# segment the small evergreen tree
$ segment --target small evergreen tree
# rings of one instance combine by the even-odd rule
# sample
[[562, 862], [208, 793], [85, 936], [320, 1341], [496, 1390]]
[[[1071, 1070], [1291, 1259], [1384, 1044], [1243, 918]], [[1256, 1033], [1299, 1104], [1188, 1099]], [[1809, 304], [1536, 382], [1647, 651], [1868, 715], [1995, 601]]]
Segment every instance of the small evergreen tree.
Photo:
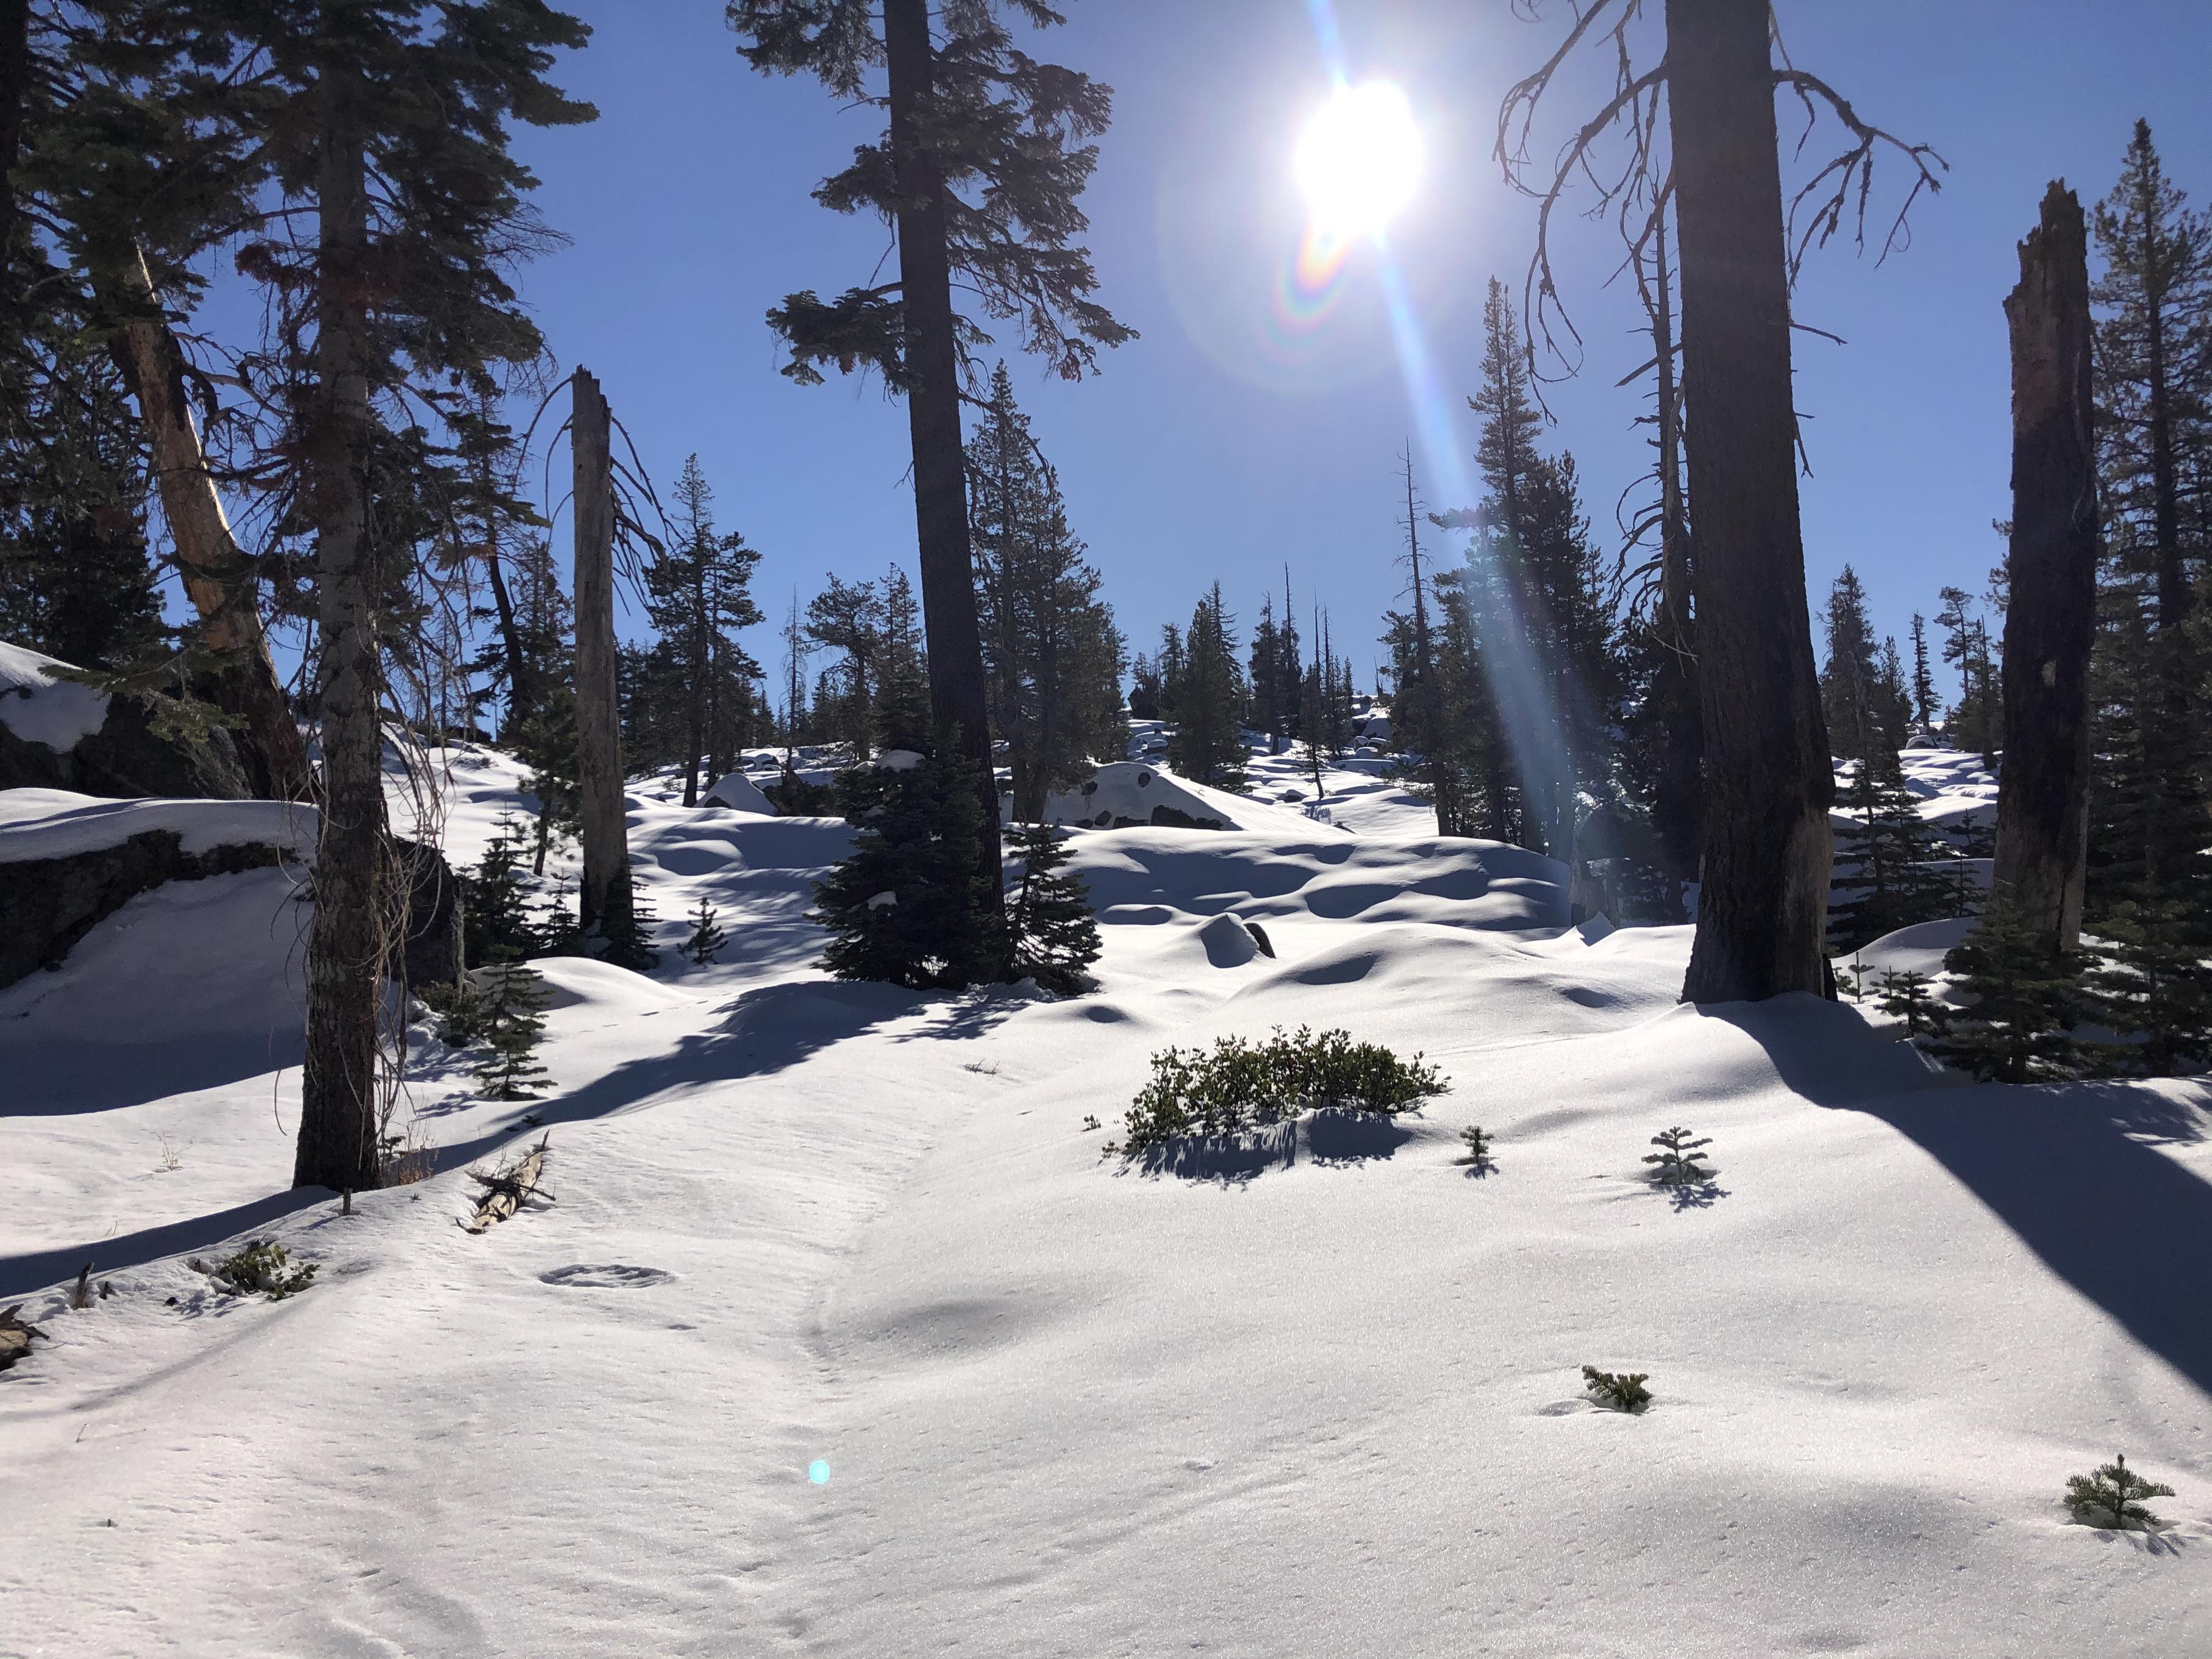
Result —
[[1233, 629], [1234, 617], [1227, 611], [1218, 581], [1198, 603], [1179, 653], [1179, 674], [1170, 686], [1175, 726], [1168, 739], [1169, 764], [1180, 775], [1193, 781], [1240, 793], [1245, 787], [1244, 750], [1240, 730], [1246, 692]]
[[2099, 1022], [2120, 1033], [2142, 1037], [2141, 1047], [2120, 1052], [2130, 1069], [2157, 1077], [2203, 1070], [2212, 1059], [2212, 928], [2201, 896], [2196, 903], [2177, 899], [2129, 900], [2118, 904], [2098, 925], [2105, 960], [2085, 979]]
[[601, 961], [641, 973], [649, 972], [658, 963], [659, 955], [650, 943], [659, 919], [636, 884], [634, 870], [628, 872], [632, 891], [630, 904], [617, 908], [602, 926], [594, 926], [601, 944], [597, 954]]
[[952, 745], [941, 740], [927, 755], [896, 769], [880, 766], [847, 772], [839, 781], [840, 805], [858, 833], [852, 851], [816, 887], [816, 908], [808, 915], [831, 934], [820, 964], [840, 978], [884, 981], [915, 988], [958, 989], [1004, 975], [1007, 954], [997, 893], [985, 894], [976, 875], [975, 805], [966, 774]]
[[1875, 983], [1880, 993], [1877, 1005], [1885, 1014], [1904, 1020], [1909, 1038], [1938, 1030], [1946, 1010], [1931, 997], [1928, 976], [1917, 971], [1887, 969], [1880, 974]]
[[1845, 805], [1855, 822], [1852, 829], [1839, 838], [1830, 921], [1832, 949], [1852, 951], [1898, 928], [1943, 916], [1950, 907], [1953, 895], [1936, 864], [1940, 854], [1893, 751], [1880, 744], [1860, 762]]
[[1033, 978], [1042, 988], [1060, 994], [1073, 994], [1086, 988], [1085, 971], [1103, 948], [1085, 883], [1079, 877], [1061, 872], [1069, 857], [1066, 834], [1053, 824], [1018, 826], [1012, 832], [1012, 851], [1024, 866], [1018, 888], [1007, 904], [1013, 976]]
[[502, 812], [473, 873], [462, 876], [464, 959], [470, 967], [484, 966], [505, 955], [518, 959], [537, 952], [542, 945], [539, 933], [529, 915], [527, 894], [519, 876], [519, 827], [511, 813]]
[[1652, 1396], [1645, 1386], [1650, 1374], [1613, 1374], [1585, 1364], [1582, 1369], [1586, 1390], [1595, 1401], [1610, 1409], [1632, 1414], [1641, 1413], [1649, 1404]]
[[1469, 1125], [1462, 1129], [1460, 1136], [1467, 1150], [1458, 1162], [1479, 1170], [1488, 1170], [1493, 1164], [1492, 1152], [1494, 1138], [1479, 1126]]
[[2142, 1503], [2143, 1498], [2174, 1496], [2172, 1487], [2147, 1480], [2125, 1466], [2124, 1455], [2117, 1455], [2112, 1463], [2097, 1468], [2091, 1474], [2069, 1476], [2064, 1503], [2076, 1519], [2106, 1528], [2124, 1528], [2133, 1524], [2153, 1531], [2166, 1524]]
[[717, 951], [726, 941], [726, 934], [717, 924], [717, 912], [702, 896], [693, 916], [694, 931], [682, 947], [683, 954], [696, 965], [706, 965], [714, 961]]
[[1700, 1151], [1711, 1144], [1710, 1137], [1692, 1139], [1692, 1131], [1677, 1126], [1654, 1136], [1650, 1143], [1662, 1149], [1659, 1152], [1644, 1156], [1642, 1162], [1656, 1167], [1651, 1171], [1651, 1179], [1662, 1185], [1687, 1186], [1698, 1185], [1711, 1180], [1714, 1172], [1701, 1162]]
[[489, 966], [483, 989], [489, 1012], [483, 1025], [483, 1041], [490, 1052], [476, 1070], [484, 1097], [505, 1102], [538, 1098], [550, 1076], [535, 1055], [544, 1032], [544, 1012], [550, 994], [542, 976], [510, 954], [501, 954]]
[[1945, 966], [1970, 1002], [1953, 1012], [1926, 1046], [1937, 1057], [1986, 1080], [2020, 1084], [2073, 1074], [2079, 1051], [2070, 1032], [2081, 1012], [2081, 958], [2075, 952], [2053, 954], [2039, 933], [2028, 927], [2001, 895], [1995, 894], [1978, 928], [1945, 957]]

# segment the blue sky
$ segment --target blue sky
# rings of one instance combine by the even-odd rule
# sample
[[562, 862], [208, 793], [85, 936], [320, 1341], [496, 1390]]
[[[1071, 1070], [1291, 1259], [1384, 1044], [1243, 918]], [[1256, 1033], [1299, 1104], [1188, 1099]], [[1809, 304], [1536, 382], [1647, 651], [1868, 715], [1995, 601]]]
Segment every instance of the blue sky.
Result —
[[[1247, 622], [1289, 564], [1302, 611], [1317, 597], [1366, 680], [1382, 611], [1400, 594], [1397, 454], [1418, 424], [1369, 268], [1347, 270], [1330, 315], [1301, 332], [1271, 314], [1267, 284], [1297, 218], [1290, 154], [1328, 80], [1306, 0], [1066, 0], [1071, 23], [1030, 45], [1112, 85], [1116, 114], [1085, 203], [1103, 300], [1142, 335], [1079, 386], [1014, 360], [1017, 386], [1127, 633], [1143, 649], [1217, 577]], [[2135, 117], [2148, 117], [2172, 173], [2199, 201], [2212, 202], [2211, 9], [2184, 0], [1780, 0], [1786, 48], [1882, 126], [1933, 143], [1952, 165], [1943, 192], [1915, 206], [1910, 246], [1880, 264], [1838, 244], [1811, 262], [1798, 315], [1850, 343], [1801, 337], [1796, 366], [1813, 474], [1802, 486], [1814, 603], [1845, 561], [1866, 580], [1879, 628], [1899, 636], [1946, 582], [1978, 589], [2003, 550], [1990, 523], [2008, 513], [2008, 387], [2002, 302], [2047, 180], [2063, 176], [2092, 202], [2110, 186]], [[873, 111], [839, 109], [813, 82], [763, 78], [744, 65], [713, 0], [574, 3], [596, 35], [555, 77], [601, 109], [595, 125], [523, 136], [545, 217], [574, 241], [528, 269], [522, 287], [562, 363], [590, 366], [660, 482], [696, 450], [717, 491], [720, 519], [763, 551], [757, 592], [772, 618], [834, 571], [851, 578], [914, 560], [904, 411], [872, 382], [800, 388], [784, 379], [763, 313], [787, 291], [863, 282], [887, 246], [880, 226], [830, 215], [807, 192], [875, 130]], [[1350, 73], [1401, 82], [1425, 128], [1429, 167], [1393, 240], [1441, 391], [1427, 401], [1465, 462], [1485, 280], [1496, 273], [1518, 295], [1533, 229], [1531, 204], [1505, 189], [1488, 156], [1499, 96], [1557, 38], [1559, 0], [1531, 24], [1504, 0], [1337, 0]], [[1599, 535], [1644, 459], [1632, 393], [1613, 384], [1641, 360], [1629, 297], [1603, 284], [1614, 263], [1606, 240], [1576, 222], [1565, 232], [1562, 283], [1589, 346], [1582, 374], [1552, 390], [1551, 445], [1575, 452]], [[1416, 444], [1428, 504], [1456, 507], [1448, 470]], [[764, 662], [775, 650], [766, 628], [750, 643]]]

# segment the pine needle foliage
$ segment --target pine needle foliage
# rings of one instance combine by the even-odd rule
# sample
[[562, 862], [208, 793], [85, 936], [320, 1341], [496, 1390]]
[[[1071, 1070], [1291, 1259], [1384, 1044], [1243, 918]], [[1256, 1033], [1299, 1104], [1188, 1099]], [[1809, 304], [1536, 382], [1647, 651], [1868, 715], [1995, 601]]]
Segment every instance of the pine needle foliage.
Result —
[[2069, 1476], [2063, 1502], [2076, 1519], [2107, 1529], [2124, 1529], [2134, 1525], [2154, 1531], [2166, 1523], [2144, 1504], [2143, 1498], [2175, 1496], [2172, 1487], [2145, 1480], [2125, 1466], [2124, 1455], [2116, 1455], [2114, 1461], [2087, 1475]]
[[1011, 852], [1022, 862], [1023, 873], [1007, 911], [1014, 978], [1032, 977], [1042, 988], [1057, 994], [1074, 994], [1088, 988], [1086, 970], [1103, 948], [1086, 885], [1081, 878], [1062, 872], [1069, 856], [1065, 832], [1051, 823], [1019, 826], [1012, 831]]
[[1230, 1137], [1291, 1119], [1317, 1107], [1341, 1108], [1385, 1116], [1399, 1115], [1449, 1088], [1446, 1079], [1418, 1053], [1408, 1061], [1382, 1045], [1356, 1042], [1342, 1029], [1315, 1033], [1304, 1026], [1288, 1036], [1279, 1026], [1265, 1042], [1230, 1036], [1217, 1040], [1212, 1049], [1170, 1048], [1152, 1055], [1152, 1077], [1127, 1111], [1124, 1150], [1133, 1152], [1187, 1136]]
[[284, 1246], [268, 1241], [256, 1241], [219, 1263], [212, 1276], [216, 1288], [235, 1296], [261, 1294], [272, 1302], [284, 1299], [311, 1287], [319, 1269], [319, 1263], [293, 1261]]
[[1711, 1145], [1711, 1137], [1692, 1138], [1692, 1131], [1676, 1126], [1652, 1137], [1650, 1143], [1662, 1150], [1644, 1157], [1643, 1163], [1656, 1166], [1651, 1172], [1652, 1180], [1661, 1185], [1680, 1186], [1697, 1185], [1711, 1180], [1715, 1173], [1701, 1161], [1701, 1149]]
[[1639, 1413], [1650, 1405], [1652, 1396], [1646, 1387], [1649, 1373], [1615, 1374], [1586, 1364], [1582, 1367], [1585, 1389], [1595, 1401], [1607, 1408], [1631, 1414]]
[[1460, 1136], [1467, 1150], [1458, 1162], [1478, 1170], [1488, 1169], [1493, 1165], [1492, 1150], [1495, 1138], [1479, 1126], [1469, 1125], [1462, 1129]]
[[518, 957], [538, 953], [543, 943], [528, 912], [528, 896], [520, 875], [522, 841], [520, 826], [510, 813], [502, 812], [474, 872], [462, 876], [465, 959], [470, 967], [485, 966], [503, 952]]
[[488, 969], [483, 991], [489, 1012], [484, 1024], [483, 1040], [489, 1052], [476, 1070], [483, 1098], [504, 1101], [538, 1099], [550, 1075], [535, 1056], [544, 1031], [544, 1012], [550, 994], [543, 976], [510, 956], [495, 961]]

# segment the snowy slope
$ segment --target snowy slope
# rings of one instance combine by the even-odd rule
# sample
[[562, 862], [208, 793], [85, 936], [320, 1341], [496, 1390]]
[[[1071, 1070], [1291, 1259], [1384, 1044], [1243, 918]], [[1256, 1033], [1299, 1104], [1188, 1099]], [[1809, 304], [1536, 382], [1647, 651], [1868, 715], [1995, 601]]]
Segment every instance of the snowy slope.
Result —
[[[1060, 1002], [1002, 989], [951, 999], [829, 981], [810, 968], [809, 881], [847, 836], [841, 823], [685, 811], [643, 792], [631, 800], [632, 844], [665, 941], [702, 896], [732, 933], [722, 966], [549, 964], [553, 1097], [536, 1108], [476, 1102], [453, 1057], [426, 1050], [413, 1106], [446, 1173], [337, 1207], [287, 1193], [297, 1071], [0, 1115], [0, 1166], [40, 1176], [0, 1216], [0, 1305], [22, 1293], [53, 1340], [0, 1382], [1, 1650], [60, 1654], [897, 1654], [2178, 1655], [2212, 1651], [2212, 1089], [2199, 1082], [1966, 1088], [1870, 1030], [1850, 1006], [1678, 1006], [1687, 929], [1560, 932], [1555, 867], [1528, 854], [1402, 829], [1086, 831], [1073, 842], [1106, 921], [1097, 994]], [[1099, 1156], [1156, 1048], [1306, 1022], [1426, 1051], [1454, 1090], [1395, 1127], [1320, 1117], [1271, 1142], [1187, 1150], [1158, 1174]], [[2178, 1488], [2162, 1543], [2067, 1524], [2063, 1480], [2118, 1450]], [[283, 1304], [223, 1303], [183, 1262], [231, 1237], [274, 1236], [325, 1264], [317, 1286]], [[471, 1238], [458, 1165], [533, 1136], [550, 1127], [554, 1203]], [[9, 1020], [34, 1049], [125, 1000], [159, 1006], [121, 938], [85, 960], [71, 995]], [[1718, 1182], [1679, 1204], [1640, 1180], [1648, 1136], [1674, 1121], [1714, 1137]], [[509, 762], [461, 766], [447, 823], [464, 863], [520, 782]], [[1629, 1419], [1580, 1401], [1579, 1365], [1650, 1371], [1655, 1407]], [[1224, 913], [1262, 921], [1279, 954], [1217, 967], [1201, 930]], [[48, 1289], [89, 1255], [118, 1296], [74, 1314]], [[1497, 1133], [1497, 1170], [1478, 1179], [1453, 1160], [1470, 1121]], [[174, 887], [142, 900], [175, 940]], [[155, 1135], [197, 1138], [166, 1170]]]

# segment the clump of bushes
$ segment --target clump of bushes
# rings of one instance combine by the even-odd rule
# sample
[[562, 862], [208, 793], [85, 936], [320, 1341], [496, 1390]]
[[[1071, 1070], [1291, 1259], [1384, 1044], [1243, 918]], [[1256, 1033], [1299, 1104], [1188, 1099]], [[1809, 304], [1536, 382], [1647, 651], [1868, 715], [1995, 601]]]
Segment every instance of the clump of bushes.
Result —
[[1128, 1109], [1123, 1150], [1132, 1152], [1187, 1136], [1231, 1136], [1289, 1120], [1316, 1107], [1337, 1107], [1393, 1116], [1449, 1088], [1444, 1078], [1418, 1053], [1408, 1061], [1382, 1045], [1356, 1042], [1342, 1029], [1316, 1033], [1305, 1026], [1288, 1036], [1279, 1026], [1265, 1042], [1235, 1036], [1219, 1038], [1211, 1049], [1170, 1048], [1152, 1056], [1152, 1078]]
[[297, 1293], [311, 1286], [319, 1265], [313, 1261], [294, 1262], [283, 1245], [267, 1241], [258, 1241], [219, 1263], [211, 1276], [216, 1288], [236, 1297], [260, 1293], [273, 1302]]

